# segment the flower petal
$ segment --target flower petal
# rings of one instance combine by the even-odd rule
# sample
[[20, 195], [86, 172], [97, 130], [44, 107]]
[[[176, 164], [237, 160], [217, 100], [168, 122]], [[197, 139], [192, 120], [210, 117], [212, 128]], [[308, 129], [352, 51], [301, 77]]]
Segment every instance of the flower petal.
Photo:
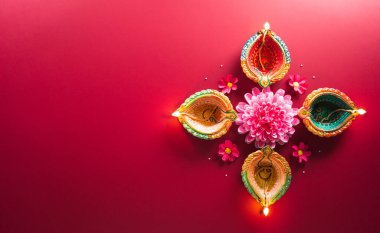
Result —
[[239, 112], [244, 112], [245, 110], [245, 106], [246, 108], [247, 104], [243, 102], [239, 102], [237, 106], [236, 105], [236, 110]]
[[252, 90], [252, 94], [255, 95], [255, 96], [260, 94], [261, 93], [259, 89], [256, 87], [255, 86]]
[[235, 161], [236, 158], [231, 156], [229, 158], [230, 163], [231, 162]]
[[270, 93], [271, 91], [270, 86], [266, 87], [261, 91], [264, 93]]
[[230, 93], [231, 89], [232, 88], [225, 87], [222, 91], [222, 93]]
[[284, 96], [285, 92], [283, 89], [278, 89], [276, 93], [278, 95]]
[[255, 147], [261, 148], [266, 145], [268, 145], [274, 148], [277, 143], [282, 145], [288, 142], [290, 137], [294, 134], [295, 130], [293, 126], [299, 124], [299, 119], [297, 118], [298, 110], [297, 108], [292, 108], [292, 101], [290, 95], [285, 95], [285, 91], [283, 89], [279, 89], [274, 93], [268, 88], [263, 89], [261, 93], [257, 87], [252, 89], [252, 94], [248, 93], [244, 95], [246, 102], [241, 102], [235, 107], [238, 113], [238, 117], [235, 124], [239, 125], [238, 132], [240, 134], [248, 133], [245, 139], [246, 144], [255, 141]]
[[225, 154], [225, 148], [223, 148], [219, 147], [218, 154], [219, 155], [221, 156]]
[[231, 81], [233, 82], [231, 83], [237, 83], [238, 82], [238, 78], [237, 77], [233, 77]]
[[311, 156], [311, 152], [309, 151], [304, 151], [303, 155], [306, 157], [307, 157]]

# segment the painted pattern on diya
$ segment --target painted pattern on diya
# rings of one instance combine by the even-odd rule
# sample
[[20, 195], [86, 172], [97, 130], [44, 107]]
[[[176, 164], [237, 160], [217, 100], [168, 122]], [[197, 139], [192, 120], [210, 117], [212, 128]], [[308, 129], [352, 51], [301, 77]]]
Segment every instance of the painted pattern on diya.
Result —
[[283, 157], [268, 146], [267, 146], [262, 149], [252, 153], [245, 160], [243, 165], [241, 174], [243, 182], [249, 193], [264, 207], [270, 206], [283, 196], [289, 187], [291, 180], [291, 170], [285, 158]]
[[331, 137], [340, 134], [349, 127], [358, 114], [365, 114], [365, 110], [359, 109], [351, 99], [345, 93], [333, 88], [322, 88], [315, 90], [307, 96], [298, 114], [309, 131], [318, 136], [323, 137]]
[[172, 116], [176, 116], [186, 130], [193, 135], [202, 139], [214, 139], [220, 137], [226, 133], [237, 116], [229, 99], [222, 93], [215, 90], [208, 89], [196, 93], [190, 96], [177, 110]]
[[277, 36], [273, 31], [269, 30], [269, 23], [265, 28], [254, 35], [247, 41], [243, 48], [240, 59], [242, 68], [247, 77], [257, 83], [262, 87], [266, 87], [280, 80], [285, 76], [289, 69], [291, 60], [290, 58], [290, 54], [287, 47], [280, 37]]

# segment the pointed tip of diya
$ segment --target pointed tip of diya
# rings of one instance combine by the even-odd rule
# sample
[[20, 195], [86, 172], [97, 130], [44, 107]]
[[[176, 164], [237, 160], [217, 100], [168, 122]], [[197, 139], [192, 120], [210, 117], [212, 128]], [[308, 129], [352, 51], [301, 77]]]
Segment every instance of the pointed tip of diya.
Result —
[[265, 22], [264, 24], [264, 28], [265, 30], [269, 30], [270, 29], [270, 25], [269, 22]]
[[269, 208], [268, 207], [264, 207], [263, 212], [264, 215], [267, 216], [268, 216], [269, 212]]
[[172, 116], [175, 117], [179, 117], [180, 116], [180, 112], [178, 111], [176, 111], [172, 113]]

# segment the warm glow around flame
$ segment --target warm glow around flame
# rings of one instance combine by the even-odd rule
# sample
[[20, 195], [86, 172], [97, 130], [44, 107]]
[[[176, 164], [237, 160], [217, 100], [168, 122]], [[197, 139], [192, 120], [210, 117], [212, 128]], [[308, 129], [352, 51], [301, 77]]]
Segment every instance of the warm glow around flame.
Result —
[[270, 28], [270, 26], [269, 22], [265, 22], [264, 27], [265, 30], [269, 30]]
[[358, 109], [358, 113], [361, 115], [364, 115], [366, 112], [366, 110], [362, 109]]
[[263, 214], [266, 216], [268, 216], [269, 212], [269, 208], [267, 207], [266, 206], [263, 210]]
[[180, 112], [178, 111], [176, 111], [172, 113], [172, 116], [175, 117], [179, 117], [180, 116]]

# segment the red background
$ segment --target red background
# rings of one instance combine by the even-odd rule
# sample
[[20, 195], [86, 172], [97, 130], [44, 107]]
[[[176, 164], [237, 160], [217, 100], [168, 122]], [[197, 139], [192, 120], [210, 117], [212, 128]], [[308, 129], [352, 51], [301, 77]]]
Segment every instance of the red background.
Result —
[[[376, 0], [362, 1], [251, 1], [194, 0], [190, 1], [162, 0], [158, 1], [92, 0], [1, 0], [0, 8], [0, 233], [107, 232], [190, 232], [379, 232], [378, 217], [380, 204], [378, 134], [378, 110], [380, 47], [380, 2]], [[320, 87], [334, 87], [348, 94], [357, 105], [366, 108], [368, 114], [358, 118], [343, 135], [328, 140], [311, 135], [302, 124], [296, 127], [296, 133], [288, 144], [276, 148], [291, 164], [293, 179], [289, 190], [271, 209], [269, 217], [262, 216], [258, 205], [244, 188], [240, 176], [241, 166], [246, 156], [257, 149], [244, 143], [244, 136], [237, 134], [235, 124], [224, 138], [213, 141], [203, 141], [189, 135], [170, 114], [192, 93], [207, 88], [216, 88], [218, 80], [229, 73], [239, 77], [239, 89], [229, 95], [235, 106], [255, 84], [246, 78], [240, 68], [240, 51], [247, 39], [263, 26], [264, 21], [270, 21], [272, 29], [288, 44], [292, 59], [290, 74], [298, 73], [308, 78], [309, 88], [306, 94], [299, 96], [288, 89], [285, 81], [273, 85], [272, 89], [284, 88], [295, 98], [294, 105], [299, 107], [308, 93]], [[229, 138], [237, 144], [241, 152], [240, 158], [232, 164], [223, 164], [216, 155], [218, 144]], [[301, 166], [290, 154], [292, 144], [302, 140], [311, 146], [312, 156], [307, 164]]]

